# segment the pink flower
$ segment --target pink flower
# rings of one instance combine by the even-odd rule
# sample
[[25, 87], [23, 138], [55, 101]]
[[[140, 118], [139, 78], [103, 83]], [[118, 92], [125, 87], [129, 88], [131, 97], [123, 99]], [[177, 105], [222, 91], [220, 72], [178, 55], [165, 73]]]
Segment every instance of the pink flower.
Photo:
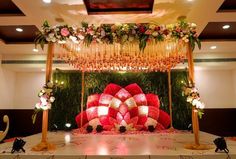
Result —
[[62, 36], [68, 36], [70, 33], [68, 29], [66, 28], [62, 28], [61, 31], [60, 31]]
[[150, 35], [152, 33], [151, 30], [147, 30], [145, 33], [145, 34]]
[[88, 28], [87, 31], [88, 34], [93, 35], [94, 35], [94, 32], [92, 28]]
[[176, 28], [176, 32], [181, 32], [182, 30], [180, 28]]
[[154, 30], [157, 31], [159, 31], [161, 29], [160, 26], [156, 26]]

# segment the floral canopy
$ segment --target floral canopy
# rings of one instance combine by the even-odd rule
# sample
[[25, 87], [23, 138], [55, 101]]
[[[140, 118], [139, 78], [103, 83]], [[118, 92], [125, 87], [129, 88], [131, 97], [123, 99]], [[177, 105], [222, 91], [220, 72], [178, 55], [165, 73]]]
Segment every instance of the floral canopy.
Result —
[[196, 24], [192, 23], [188, 23], [184, 21], [180, 21], [175, 24], [166, 25], [148, 24], [136, 24], [132, 23], [126, 24], [103, 24], [98, 26], [82, 22], [81, 27], [73, 27], [65, 25], [50, 27], [47, 21], [42, 25], [42, 31], [37, 34], [37, 38], [35, 40], [36, 44], [40, 44], [43, 49], [45, 43], [56, 43], [60, 46], [61, 50], [57, 58], [64, 60], [79, 70], [84, 72], [89, 71], [165, 71], [174, 67], [185, 59], [186, 53], [189, 46], [194, 50], [196, 43], [200, 49], [201, 45], [196, 30]]

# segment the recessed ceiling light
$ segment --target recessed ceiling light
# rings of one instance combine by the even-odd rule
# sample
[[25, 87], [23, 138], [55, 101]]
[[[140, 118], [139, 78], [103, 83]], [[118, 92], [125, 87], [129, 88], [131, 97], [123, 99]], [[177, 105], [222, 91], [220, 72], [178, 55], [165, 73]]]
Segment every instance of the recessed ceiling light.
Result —
[[51, 3], [51, 0], [43, 0], [44, 3]]
[[217, 48], [217, 46], [211, 46], [211, 47], [209, 48], [213, 50]]
[[223, 27], [221, 28], [225, 29], [229, 29], [230, 27], [230, 25], [226, 24], [228, 25], [223, 25]]
[[33, 50], [34, 52], [38, 52], [38, 49], [34, 48]]
[[16, 31], [19, 32], [23, 32], [23, 29], [21, 28], [16, 28]]
[[193, 0], [186, 0], [189, 2], [195, 1]]

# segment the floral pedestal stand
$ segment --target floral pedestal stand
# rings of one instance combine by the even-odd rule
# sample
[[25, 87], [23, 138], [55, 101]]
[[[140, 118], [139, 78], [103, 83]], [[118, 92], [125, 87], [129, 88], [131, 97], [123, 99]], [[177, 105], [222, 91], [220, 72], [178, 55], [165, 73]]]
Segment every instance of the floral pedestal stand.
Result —
[[[48, 121], [48, 109], [44, 110], [43, 110], [42, 127], [42, 137], [41, 142], [32, 148], [32, 151], [34, 151], [55, 150], [56, 148], [56, 146], [52, 144], [47, 141]], [[46, 83], [50, 82], [51, 80], [52, 70], [53, 56], [54, 44], [50, 43], [48, 45], [48, 49], [46, 65]]]
[[[194, 135], [195, 143], [191, 144], [187, 144], [184, 146], [186, 149], [197, 150], [206, 150], [214, 148], [211, 145], [201, 144], [200, 145], [199, 136], [199, 127], [198, 112], [199, 110], [195, 107], [197, 106], [193, 106], [192, 109], [192, 126]], [[189, 71], [189, 80], [190, 84], [194, 87], [194, 80], [195, 82], [194, 74], [194, 70], [193, 53], [189, 43], [187, 50], [187, 55]]]

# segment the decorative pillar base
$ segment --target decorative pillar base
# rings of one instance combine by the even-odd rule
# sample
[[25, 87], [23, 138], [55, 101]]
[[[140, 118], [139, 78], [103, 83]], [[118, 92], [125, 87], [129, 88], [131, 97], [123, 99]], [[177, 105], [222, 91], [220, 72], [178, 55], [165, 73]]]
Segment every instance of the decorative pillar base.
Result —
[[56, 146], [50, 143], [46, 142], [42, 142], [38, 144], [31, 149], [33, 151], [51, 151], [56, 149]]
[[183, 147], [186, 149], [195, 150], [208, 150], [213, 149], [215, 148], [211, 145], [203, 144], [198, 145], [194, 144], [187, 144]]

